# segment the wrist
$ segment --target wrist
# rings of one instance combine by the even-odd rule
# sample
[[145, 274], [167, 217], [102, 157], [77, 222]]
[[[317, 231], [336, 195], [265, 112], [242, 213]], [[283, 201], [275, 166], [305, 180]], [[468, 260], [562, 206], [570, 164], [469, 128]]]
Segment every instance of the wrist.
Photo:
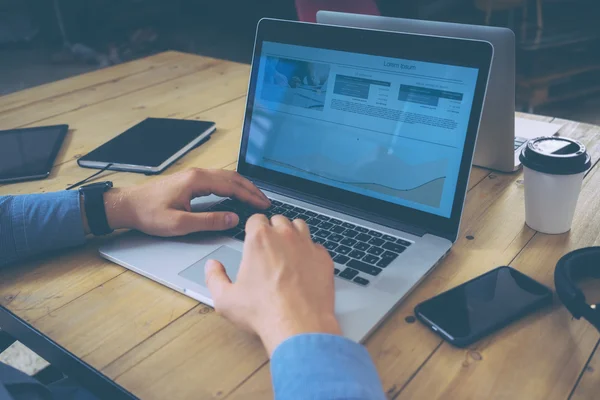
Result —
[[334, 314], [327, 316], [322, 316], [308, 320], [301, 320], [296, 318], [282, 319], [275, 323], [267, 324], [259, 335], [267, 352], [270, 357], [278, 346], [286, 340], [296, 335], [312, 333], [324, 333], [336, 335], [342, 335], [341, 328]]
[[[134, 225], [132, 221], [132, 214], [128, 205], [127, 196], [124, 189], [114, 188], [103, 194], [103, 201], [108, 225], [113, 230], [119, 229], [132, 228]], [[91, 231], [85, 209], [85, 201], [84, 197], [79, 195], [82, 222], [85, 234], [91, 234]]]
[[104, 193], [104, 205], [108, 224], [112, 230], [123, 229], [129, 229], [134, 227], [135, 225], [133, 221], [134, 217], [133, 211], [129, 204], [129, 197], [126, 189], [114, 188]]

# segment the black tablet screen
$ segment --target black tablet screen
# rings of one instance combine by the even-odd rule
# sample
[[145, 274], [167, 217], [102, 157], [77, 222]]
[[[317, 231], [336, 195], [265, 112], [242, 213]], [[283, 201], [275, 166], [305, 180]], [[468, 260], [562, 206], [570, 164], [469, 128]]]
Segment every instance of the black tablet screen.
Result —
[[203, 121], [154, 118], [148, 118], [83, 157], [80, 161], [85, 161], [155, 167], [159, 166], [199, 136], [212, 127], [215, 123]]
[[59, 150], [65, 135], [68, 129], [68, 125], [53, 126], [0, 131], [0, 181], [13, 180], [44, 175], [50, 172], [55, 158]]

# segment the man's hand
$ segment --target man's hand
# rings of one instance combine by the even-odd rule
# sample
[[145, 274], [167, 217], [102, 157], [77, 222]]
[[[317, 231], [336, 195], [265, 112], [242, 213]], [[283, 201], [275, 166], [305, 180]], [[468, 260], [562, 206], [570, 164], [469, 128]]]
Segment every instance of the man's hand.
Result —
[[254, 215], [247, 221], [243, 257], [235, 284], [230, 282], [222, 264], [212, 260], [206, 264], [206, 280], [217, 311], [241, 327], [259, 335], [270, 356], [281, 342], [294, 335], [304, 333], [325, 333], [340, 334], [341, 330], [334, 313], [334, 287], [333, 262], [325, 249], [311, 241], [308, 227], [304, 221], [298, 219], [291, 222], [283, 216], [275, 216], [269, 221], [264, 215]]
[[105, 204], [108, 222], [111, 228], [116, 229], [125, 228], [136, 229], [148, 234], [160, 236], [178, 236], [200, 231], [216, 231], [229, 229], [238, 225], [239, 219], [236, 214], [227, 212], [191, 212], [190, 201], [194, 198], [211, 194], [226, 197], [233, 197], [260, 209], [268, 207], [270, 203], [265, 195], [249, 181], [233, 171], [190, 169], [143, 185], [111, 190], [105, 193]]

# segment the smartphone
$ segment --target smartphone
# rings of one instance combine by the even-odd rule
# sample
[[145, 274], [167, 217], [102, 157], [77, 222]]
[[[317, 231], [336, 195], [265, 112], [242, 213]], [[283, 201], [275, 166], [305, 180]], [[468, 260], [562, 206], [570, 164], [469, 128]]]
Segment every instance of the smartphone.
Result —
[[419, 304], [415, 308], [415, 315], [419, 320], [451, 344], [457, 347], [465, 347], [490, 334], [506, 326], [512, 322], [524, 316], [552, 303], [552, 293], [550, 289], [522, 273], [508, 266], [501, 266], [450, 290]]

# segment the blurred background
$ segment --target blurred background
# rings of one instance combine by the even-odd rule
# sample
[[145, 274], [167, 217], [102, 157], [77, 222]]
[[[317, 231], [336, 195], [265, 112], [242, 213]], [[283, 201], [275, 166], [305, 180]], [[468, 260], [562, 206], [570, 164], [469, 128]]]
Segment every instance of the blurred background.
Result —
[[308, 21], [314, 20], [316, 9], [326, 9], [379, 14], [389, 16], [504, 26], [513, 29], [517, 37], [517, 105], [519, 110], [546, 114], [600, 124], [600, 25], [600, 1], [594, 0], [254, 0], [0, 0], [0, 95], [168, 50], [178, 50], [246, 63], [250, 62], [256, 21], [265, 16]]

